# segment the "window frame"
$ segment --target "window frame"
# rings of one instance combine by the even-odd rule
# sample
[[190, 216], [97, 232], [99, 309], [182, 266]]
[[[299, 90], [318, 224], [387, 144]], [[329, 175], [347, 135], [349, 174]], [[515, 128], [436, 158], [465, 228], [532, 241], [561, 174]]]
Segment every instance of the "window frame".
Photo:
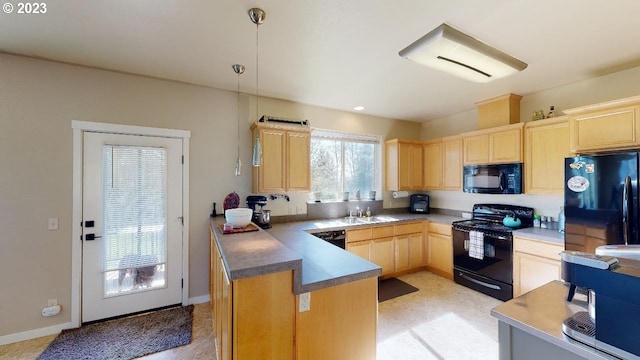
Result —
[[[366, 134], [316, 128], [311, 128], [311, 143], [315, 139], [323, 139], [339, 141], [341, 154], [341, 178], [340, 189], [345, 193], [345, 163], [345, 143], [361, 143], [374, 145], [374, 161], [373, 190], [376, 191], [376, 200], [381, 199], [382, 195], [381, 191], [382, 187], [382, 136], [373, 134]], [[322, 202], [339, 201], [344, 201], [338, 196], [331, 199], [321, 198]], [[360, 198], [365, 199], [369, 196], [366, 194], [361, 194]], [[313, 159], [310, 159], [310, 166], [313, 170]], [[311, 190], [313, 193], [313, 177], [311, 180]]]

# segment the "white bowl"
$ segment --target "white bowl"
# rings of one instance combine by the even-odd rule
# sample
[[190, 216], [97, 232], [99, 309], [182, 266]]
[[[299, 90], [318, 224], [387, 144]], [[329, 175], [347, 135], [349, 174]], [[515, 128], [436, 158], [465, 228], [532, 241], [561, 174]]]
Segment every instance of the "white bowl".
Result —
[[250, 223], [252, 218], [253, 210], [248, 208], [235, 208], [233, 209], [229, 209], [225, 211], [225, 219], [227, 223], [231, 223], [234, 228], [241, 228], [246, 226]]

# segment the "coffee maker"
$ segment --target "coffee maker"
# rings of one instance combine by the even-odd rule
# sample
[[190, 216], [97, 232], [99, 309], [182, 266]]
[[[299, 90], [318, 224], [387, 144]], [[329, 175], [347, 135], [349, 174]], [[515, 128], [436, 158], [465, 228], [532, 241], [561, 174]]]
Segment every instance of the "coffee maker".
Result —
[[261, 196], [251, 195], [252, 196], [247, 196], [246, 201], [248, 208], [253, 209], [252, 221], [256, 224], [263, 229], [271, 228], [270, 219], [270, 210], [263, 209], [264, 206], [267, 205], [267, 199], [265, 196]]
[[597, 296], [592, 315], [587, 311], [578, 312], [563, 321], [562, 330], [567, 336], [585, 344], [616, 356], [628, 359], [640, 359], [640, 343], [637, 338], [640, 333], [640, 278], [640, 261], [624, 258], [573, 251], [563, 251], [561, 255], [562, 265], [562, 279], [570, 285], [567, 300], [572, 301], [577, 287], [585, 289]]

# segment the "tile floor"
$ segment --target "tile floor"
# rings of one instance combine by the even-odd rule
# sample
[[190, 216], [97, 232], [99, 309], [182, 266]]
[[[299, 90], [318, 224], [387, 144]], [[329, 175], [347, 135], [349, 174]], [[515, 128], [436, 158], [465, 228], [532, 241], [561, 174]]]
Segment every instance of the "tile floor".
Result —
[[[502, 302], [456, 284], [451, 281], [425, 271], [399, 277], [404, 281], [420, 289], [420, 291], [390, 300], [379, 304], [378, 347], [378, 360], [397, 359], [476, 359], [481, 360], [497, 359], [498, 347], [497, 320], [490, 315], [490, 310]], [[192, 344], [143, 357], [148, 360], [201, 359], [214, 359], [215, 355], [209, 303], [195, 305]], [[36, 339], [0, 346], [0, 360], [34, 360], [56, 336], [53, 335]]]

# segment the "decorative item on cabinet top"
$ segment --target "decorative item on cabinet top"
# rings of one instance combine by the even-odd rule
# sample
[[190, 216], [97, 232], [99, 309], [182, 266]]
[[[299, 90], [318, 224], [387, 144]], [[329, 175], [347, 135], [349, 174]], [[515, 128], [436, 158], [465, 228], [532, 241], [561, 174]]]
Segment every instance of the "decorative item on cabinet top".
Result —
[[310, 123], [309, 120], [300, 120], [290, 119], [282, 117], [278, 117], [263, 115], [259, 120], [259, 122], [264, 123], [280, 123], [290, 125], [299, 125], [305, 127], [310, 127]]

